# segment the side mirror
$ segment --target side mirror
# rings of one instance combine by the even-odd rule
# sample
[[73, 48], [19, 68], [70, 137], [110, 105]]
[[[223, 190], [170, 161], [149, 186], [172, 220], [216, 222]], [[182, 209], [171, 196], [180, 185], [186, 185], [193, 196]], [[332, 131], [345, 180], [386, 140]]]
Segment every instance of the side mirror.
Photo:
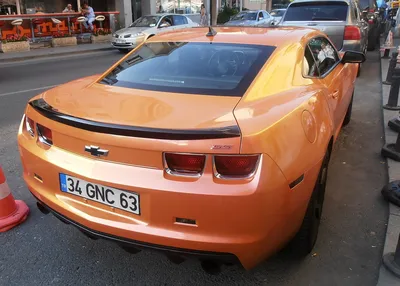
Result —
[[160, 28], [164, 28], [169, 26], [165, 23], [162, 23], [160, 26]]
[[366, 59], [365, 55], [364, 54], [360, 52], [350, 51], [346, 51], [343, 56], [341, 60], [341, 61], [343, 64], [348, 63], [363, 63]]

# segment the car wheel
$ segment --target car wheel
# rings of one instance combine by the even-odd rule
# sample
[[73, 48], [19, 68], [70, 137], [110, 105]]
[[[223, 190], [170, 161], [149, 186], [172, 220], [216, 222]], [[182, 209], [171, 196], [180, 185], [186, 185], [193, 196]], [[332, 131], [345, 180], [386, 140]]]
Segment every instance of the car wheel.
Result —
[[345, 126], [349, 124], [351, 120], [352, 110], [352, 105], [353, 103], [354, 91], [349, 105], [343, 122], [342, 126]]
[[306, 213], [301, 226], [298, 232], [289, 245], [291, 251], [294, 255], [298, 257], [302, 257], [308, 255], [313, 249], [317, 239], [319, 227], [321, 219], [326, 186], [328, 167], [330, 156], [330, 152], [328, 151], [325, 156], [312, 194], [307, 207]]

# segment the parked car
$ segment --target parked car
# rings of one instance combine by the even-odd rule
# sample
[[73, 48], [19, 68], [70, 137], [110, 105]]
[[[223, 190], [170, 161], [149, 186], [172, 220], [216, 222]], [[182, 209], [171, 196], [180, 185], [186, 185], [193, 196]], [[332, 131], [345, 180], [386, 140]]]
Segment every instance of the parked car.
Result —
[[314, 28], [318, 29], [327, 34], [332, 42], [339, 51], [345, 51], [349, 50], [358, 51], [366, 54], [368, 42], [368, 24], [361, 16], [361, 11], [358, 2], [350, 0], [329, 0], [325, 1], [311, 0], [296, 0], [289, 5], [285, 14], [279, 25], [286, 26], [300, 26]]
[[279, 25], [277, 24], [281, 21], [282, 17], [286, 11], [286, 9], [275, 9], [271, 11], [270, 14], [274, 19], [272, 22], [272, 25]]
[[380, 35], [382, 31], [382, 19], [380, 11], [377, 4], [376, 0], [358, 0], [362, 11], [362, 19], [367, 22], [369, 26], [368, 39], [368, 51], [374, 51], [379, 44], [380, 40]]
[[134, 48], [139, 44], [151, 37], [161, 32], [171, 31], [191, 27], [200, 26], [189, 18], [183, 15], [171, 14], [158, 14], [156, 15], [149, 15], [139, 18], [128, 27], [117, 31], [112, 36], [112, 46], [118, 49], [122, 52], [126, 52]]
[[249, 11], [250, 10], [246, 11], [243, 11], [231, 17], [229, 21], [225, 23], [225, 25], [230, 26], [270, 26], [272, 23], [274, 19], [267, 11], [263, 10]]
[[[247, 269], [254, 267], [289, 243], [292, 253], [304, 256], [311, 252], [316, 241], [322, 212], [329, 161], [335, 140], [342, 126], [350, 122], [358, 63], [366, 59], [362, 53], [348, 51], [341, 56], [324, 33], [314, 29], [279, 26], [275, 28], [243, 27], [192, 28], [156, 35], [145, 42], [102, 74], [76, 80], [41, 93], [28, 101], [18, 132], [18, 142], [23, 168], [23, 177], [43, 213], [51, 212], [64, 222], [76, 227], [92, 238], [105, 238], [118, 243], [133, 254], [139, 249], [148, 248], [166, 252], [172, 261], [181, 262], [187, 255], [201, 258], [203, 269], [215, 274], [222, 263], [240, 263]], [[74, 243], [63, 242], [64, 247], [73, 247]]]

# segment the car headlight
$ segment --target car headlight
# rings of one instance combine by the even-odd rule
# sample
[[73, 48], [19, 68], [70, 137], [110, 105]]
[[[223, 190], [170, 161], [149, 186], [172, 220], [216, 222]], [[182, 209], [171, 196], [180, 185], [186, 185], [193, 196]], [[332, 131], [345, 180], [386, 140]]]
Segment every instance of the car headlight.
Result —
[[115, 38], [118, 36], [116, 35], [118, 34], [114, 33], [113, 32], [112, 37], [116, 37]]
[[125, 38], [132, 38], [144, 36], [144, 34], [140, 32], [138, 33], [125, 35]]

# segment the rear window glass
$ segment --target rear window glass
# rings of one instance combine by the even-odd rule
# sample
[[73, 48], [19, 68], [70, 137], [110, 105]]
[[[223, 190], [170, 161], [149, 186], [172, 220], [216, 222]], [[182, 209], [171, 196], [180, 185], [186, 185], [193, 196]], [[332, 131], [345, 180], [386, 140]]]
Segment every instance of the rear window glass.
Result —
[[110, 85], [136, 89], [193, 94], [238, 96], [243, 95], [257, 74], [273, 52], [275, 47], [270, 46], [239, 44], [178, 42], [156, 42], [144, 44], [113, 70], [101, 82]]
[[344, 2], [323, 2], [311, 1], [313, 2], [297, 3], [293, 4], [288, 8], [283, 21], [346, 21], [347, 17], [348, 4]]
[[286, 10], [272, 10], [270, 14], [272, 16], [276, 17], [280, 17], [284, 15], [285, 11]]
[[256, 20], [257, 18], [257, 13], [255, 12], [240, 12], [231, 18], [231, 20], [235, 21], [238, 20]]

